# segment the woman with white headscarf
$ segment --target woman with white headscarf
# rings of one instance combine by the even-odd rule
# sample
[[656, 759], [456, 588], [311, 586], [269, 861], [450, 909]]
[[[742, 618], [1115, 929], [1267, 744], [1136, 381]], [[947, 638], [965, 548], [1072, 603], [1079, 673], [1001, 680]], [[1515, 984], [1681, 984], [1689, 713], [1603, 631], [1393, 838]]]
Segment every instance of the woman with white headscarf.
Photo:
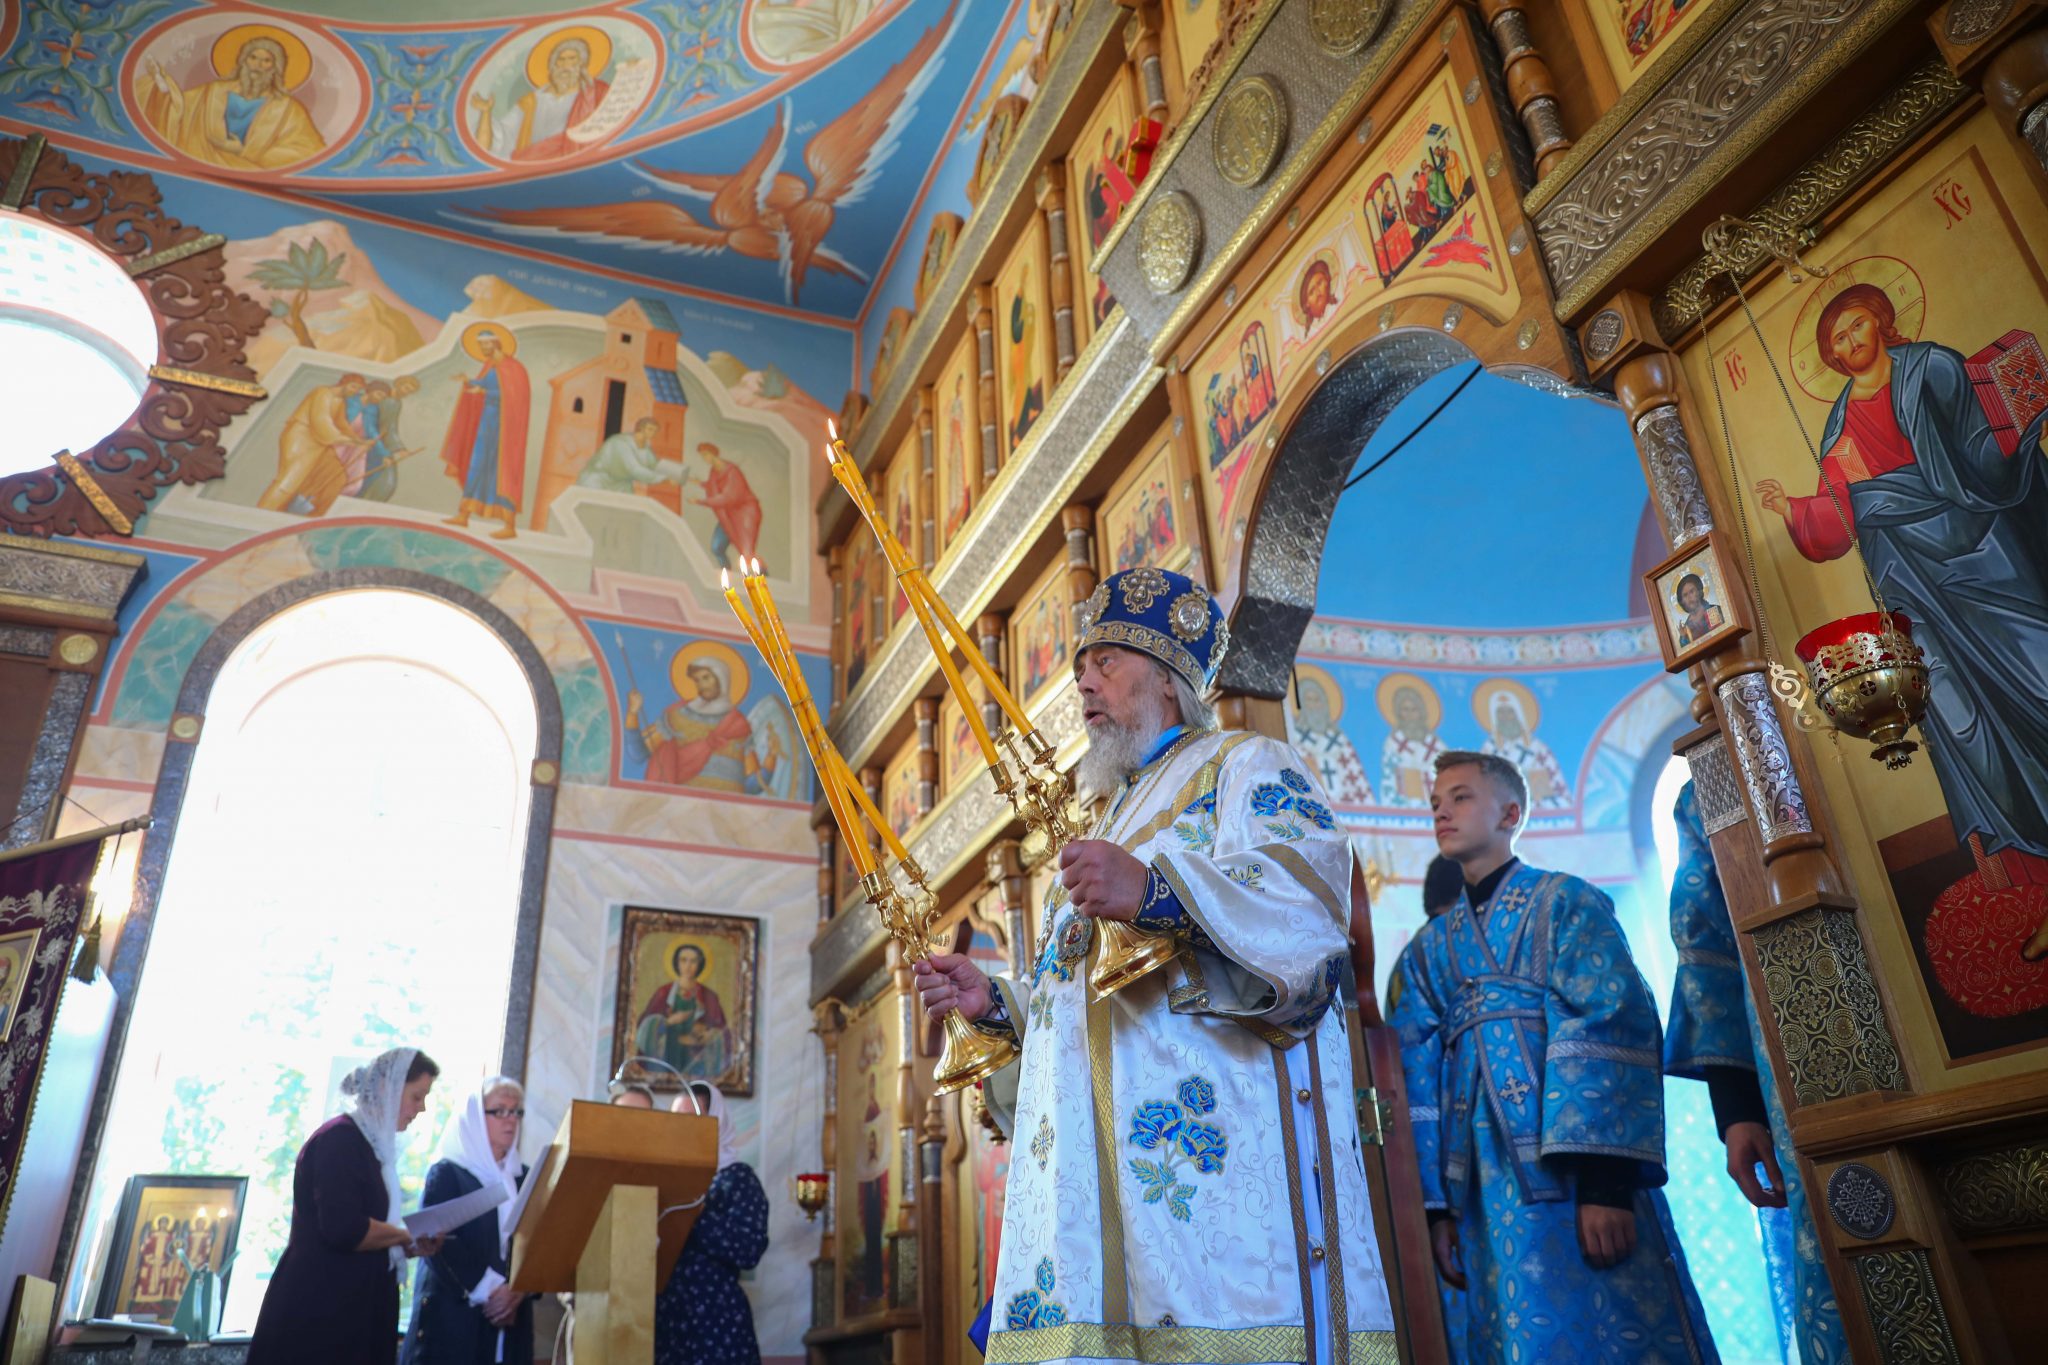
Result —
[[451, 1120], [443, 1138], [440, 1157], [428, 1170], [422, 1203], [432, 1205], [458, 1198], [489, 1185], [502, 1186], [507, 1201], [452, 1232], [439, 1252], [421, 1260], [417, 1273], [412, 1320], [400, 1359], [407, 1365], [525, 1365], [533, 1359], [531, 1299], [507, 1285], [516, 1194], [526, 1172], [517, 1147], [524, 1112], [522, 1087], [509, 1077], [499, 1076], [483, 1082]]
[[441, 1237], [414, 1239], [400, 1220], [401, 1197], [397, 1167], [398, 1136], [419, 1114], [439, 1069], [432, 1059], [410, 1047], [390, 1050], [346, 1076], [341, 1087], [352, 1108], [318, 1128], [302, 1147], [295, 1168], [291, 1222], [287, 1246], [268, 1285], [247, 1356], [248, 1365], [391, 1365], [397, 1359], [399, 1282], [408, 1255], [433, 1255], [441, 1249]]
[[718, 1168], [678, 1261], [656, 1304], [655, 1365], [757, 1365], [761, 1361], [750, 1302], [739, 1282], [739, 1274], [756, 1266], [767, 1248], [768, 1200], [756, 1173], [738, 1157], [737, 1139], [722, 1092], [708, 1083], [694, 1080], [671, 1106], [676, 1112], [706, 1114], [718, 1122]]

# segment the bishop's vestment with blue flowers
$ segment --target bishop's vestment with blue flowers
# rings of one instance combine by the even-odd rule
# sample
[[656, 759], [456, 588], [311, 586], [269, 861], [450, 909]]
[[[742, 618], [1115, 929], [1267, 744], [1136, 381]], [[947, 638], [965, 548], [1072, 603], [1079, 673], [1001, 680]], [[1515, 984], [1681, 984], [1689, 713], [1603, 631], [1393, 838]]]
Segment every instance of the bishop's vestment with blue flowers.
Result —
[[1388, 1293], [1366, 1188], [1340, 982], [1347, 955], [1351, 851], [1307, 765], [1288, 745], [1259, 735], [1202, 731], [1178, 735], [1112, 799], [1094, 837], [1116, 841], [1148, 865], [1151, 888], [1137, 926], [1176, 937], [1176, 961], [1103, 1000], [1086, 985], [1095, 926], [1052, 889], [1029, 981], [997, 981], [1006, 1016], [1023, 1038], [1022, 1061], [990, 1085], [991, 1104], [1011, 1123], [1017, 1154], [1011, 1165], [989, 1361], [1393, 1362], [1395, 1353]]

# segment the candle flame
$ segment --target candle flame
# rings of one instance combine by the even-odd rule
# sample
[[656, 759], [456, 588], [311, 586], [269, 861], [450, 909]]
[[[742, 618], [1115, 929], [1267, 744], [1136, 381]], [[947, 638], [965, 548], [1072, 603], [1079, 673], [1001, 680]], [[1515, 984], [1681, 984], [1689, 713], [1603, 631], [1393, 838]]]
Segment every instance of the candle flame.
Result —
[[721, 586], [723, 590], [730, 590], [730, 583], [729, 568], [721, 567]]
[[828, 429], [828, 433], [832, 441], [836, 442], [838, 438], [836, 423], [829, 415], [827, 421]]
[[828, 463], [836, 466], [838, 459], [834, 445], [828, 445], [825, 453]]

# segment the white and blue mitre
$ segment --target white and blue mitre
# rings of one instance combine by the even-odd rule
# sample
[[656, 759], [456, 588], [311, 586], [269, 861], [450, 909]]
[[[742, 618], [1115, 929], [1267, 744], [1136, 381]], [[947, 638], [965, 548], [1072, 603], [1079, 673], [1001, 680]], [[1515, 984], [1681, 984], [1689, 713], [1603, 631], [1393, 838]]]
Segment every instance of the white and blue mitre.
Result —
[[1095, 645], [1112, 644], [1145, 653], [1168, 666], [1200, 694], [1211, 687], [1231, 640], [1219, 606], [1205, 588], [1186, 576], [1146, 565], [1118, 573], [1102, 581], [1081, 609], [1081, 635], [1075, 650], [1076, 657]]

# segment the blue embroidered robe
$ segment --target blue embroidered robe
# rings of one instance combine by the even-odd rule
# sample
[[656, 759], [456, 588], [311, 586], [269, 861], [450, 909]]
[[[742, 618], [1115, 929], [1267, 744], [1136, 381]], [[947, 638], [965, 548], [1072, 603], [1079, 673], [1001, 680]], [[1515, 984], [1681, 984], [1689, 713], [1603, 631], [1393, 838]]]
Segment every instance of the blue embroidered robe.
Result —
[[1679, 860], [1670, 903], [1671, 931], [1678, 955], [1664, 1056], [1667, 1073], [1704, 1081], [1710, 1068], [1727, 1067], [1755, 1073], [1760, 1083], [1789, 1203], [1787, 1210], [1766, 1210], [1791, 1221], [1790, 1323], [1780, 1320], [1781, 1331], [1793, 1340], [1803, 1365], [1837, 1365], [1850, 1359], [1836, 1301], [1825, 1266], [1801, 1174], [1738, 952], [1733, 926], [1691, 783], [1686, 783], [1675, 807]]
[[[1466, 1358], [1474, 1362], [1612, 1361], [1619, 1365], [1718, 1360], [1659, 1186], [1665, 1182], [1660, 1032], [1657, 1015], [1606, 896], [1582, 880], [1521, 865], [1513, 868], [1478, 915], [1463, 895], [1450, 911], [1424, 925], [1398, 968], [1402, 983], [1390, 1022], [1399, 1032], [1425, 1205], [1457, 1219], [1467, 1279]], [[1579, 1247], [1571, 1161], [1586, 1155], [1634, 1162], [1636, 1246], [1628, 1260], [1603, 1270], [1588, 1266]]]

